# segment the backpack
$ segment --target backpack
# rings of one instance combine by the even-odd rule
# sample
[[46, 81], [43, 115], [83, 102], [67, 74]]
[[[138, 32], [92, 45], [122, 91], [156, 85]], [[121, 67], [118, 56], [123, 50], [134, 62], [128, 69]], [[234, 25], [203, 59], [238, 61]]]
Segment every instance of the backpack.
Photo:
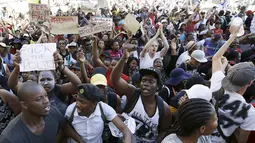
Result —
[[[219, 118], [219, 113], [218, 112], [219, 106], [219, 102], [220, 96], [223, 96], [225, 91], [223, 87], [222, 86], [219, 90], [212, 93], [215, 98], [216, 102], [215, 105], [215, 110], [218, 118]], [[221, 128], [220, 127], [219, 120], [218, 120], [218, 124], [217, 129], [223, 139], [227, 142], [229, 141], [229, 138], [226, 136], [224, 134]]]
[[[164, 113], [165, 111], [164, 106], [164, 102], [162, 98], [160, 96], [156, 95], [156, 99], [157, 105], [159, 112], [159, 122], [158, 129], [160, 128], [160, 124], [163, 118], [165, 113]], [[133, 108], [135, 104], [136, 104], [141, 93], [141, 90], [140, 89], [136, 89], [133, 95], [135, 97], [134, 100], [127, 103], [124, 109], [124, 112], [129, 113], [132, 109], [129, 111], [127, 110], [131, 108], [132, 106]]]
[[237, 142], [237, 140], [234, 134], [234, 133], [228, 137], [226, 136], [225, 135], [220, 127], [220, 121], [219, 117], [218, 108], [220, 107], [219, 104], [220, 97], [223, 96], [225, 91], [223, 87], [222, 86], [219, 90], [212, 93], [215, 98], [216, 103], [215, 104], [215, 109], [217, 116], [219, 120], [218, 119], [218, 124], [217, 129], [221, 136], [225, 141], [226, 143], [230, 143]]
[[[100, 108], [101, 116], [102, 119], [104, 123], [104, 127], [103, 131], [102, 136], [103, 143], [108, 143], [108, 140], [111, 136], [111, 132], [108, 125], [109, 122], [106, 117], [103, 111], [103, 109], [101, 103], [98, 103]], [[75, 111], [77, 107], [76, 108], [76, 104], [75, 107], [74, 107], [70, 116], [67, 120], [70, 122], [68, 123], [72, 123], [73, 122], [74, 114]]]

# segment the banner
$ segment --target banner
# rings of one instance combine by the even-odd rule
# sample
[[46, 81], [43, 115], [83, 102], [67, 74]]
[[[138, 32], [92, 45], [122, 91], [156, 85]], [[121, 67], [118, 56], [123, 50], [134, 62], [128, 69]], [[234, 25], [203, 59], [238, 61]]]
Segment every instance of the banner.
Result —
[[43, 22], [48, 20], [50, 16], [51, 11], [50, 10], [49, 6], [48, 5], [40, 4], [34, 4], [30, 3], [29, 6], [29, 11], [30, 21], [33, 22]]
[[53, 54], [56, 50], [56, 43], [48, 43], [46, 44], [35, 44], [23, 45], [20, 51], [21, 53], [21, 58], [22, 60], [20, 66], [20, 71], [23, 72], [35, 71], [50, 70], [55, 70], [55, 67]]
[[94, 23], [98, 23], [96, 24], [101, 23], [107, 23], [109, 26], [113, 26], [113, 19], [112, 18], [100, 17], [91, 17], [91, 22]]
[[80, 38], [81, 37], [83, 37], [95, 34], [101, 32], [106, 31], [110, 31], [112, 30], [112, 26], [110, 26], [106, 23], [100, 23], [96, 25], [87, 25], [78, 29], [79, 31]]
[[78, 17], [76, 16], [61, 16], [57, 17], [55, 16], [51, 16], [50, 19], [50, 25], [51, 33], [56, 34], [78, 34]]

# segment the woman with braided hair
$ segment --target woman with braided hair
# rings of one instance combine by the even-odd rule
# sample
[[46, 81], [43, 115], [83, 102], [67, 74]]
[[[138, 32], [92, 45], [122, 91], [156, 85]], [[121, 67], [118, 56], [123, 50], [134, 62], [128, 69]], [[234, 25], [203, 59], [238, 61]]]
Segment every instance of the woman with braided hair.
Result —
[[174, 125], [174, 129], [170, 131], [168, 135], [163, 139], [162, 143], [211, 143], [211, 140], [209, 136], [217, 127], [217, 115], [215, 111], [214, 107], [211, 103], [206, 100], [197, 98], [193, 98], [186, 101], [182, 104], [178, 110], [177, 115], [177, 120]]

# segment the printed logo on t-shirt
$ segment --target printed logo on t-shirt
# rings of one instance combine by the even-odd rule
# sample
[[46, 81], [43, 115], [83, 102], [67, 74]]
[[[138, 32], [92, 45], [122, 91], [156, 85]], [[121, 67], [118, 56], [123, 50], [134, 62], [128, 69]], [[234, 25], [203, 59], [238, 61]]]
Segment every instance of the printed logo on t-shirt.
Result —
[[[219, 121], [219, 125], [223, 132], [225, 136], [230, 136], [235, 130], [237, 128], [243, 124], [245, 124], [245, 120], [246, 122], [248, 117], [249, 118], [248, 114], [251, 108], [251, 105], [248, 104], [234, 98], [231, 98], [231, 95], [227, 94], [225, 94], [219, 98], [219, 107], [218, 111], [219, 115], [218, 119]], [[222, 141], [221, 135], [217, 130], [212, 134], [213, 138], [221, 138]], [[255, 124], [254, 124], [249, 125], [254, 127], [252, 128], [255, 128]]]
[[145, 142], [153, 142], [155, 141], [157, 136], [158, 136], [157, 126], [158, 126], [157, 124], [153, 124], [151, 120], [146, 117], [148, 116], [143, 116], [143, 115], [135, 111], [132, 115], [132, 118], [134, 118], [136, 122], [136, 131], [135, 136], [136, 134], [136, 142], [142, 141]]

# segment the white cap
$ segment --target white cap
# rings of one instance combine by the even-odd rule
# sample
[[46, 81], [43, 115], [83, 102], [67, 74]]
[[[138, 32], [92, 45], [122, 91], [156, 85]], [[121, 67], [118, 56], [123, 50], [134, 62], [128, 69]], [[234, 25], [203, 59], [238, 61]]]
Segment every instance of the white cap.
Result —
[[204, 30], [200, 32], [199, 35], [205, 35], [208, 31], [209, 30]]
[[204, 63], [208, 61], [205, 57], [205, 55], [204, 51], [200, 50], [196, 50], [192, 52], [191, 57], [193, 58], [200, 63]]
[[5, 43], [1, 42], [0, 41], [0, 46], [4, 47], [5, 49], [7, 46]]
[[68, 44], [68, 47], [73, 46], [71, 47], [76, 47], [77, 45], [77, 43], [75, 42], [70, 42], [72, 43]]
[[193, 85], [189, 90], [185, 90], [189, 99], [195, 98], [199, 98], [204, 99], [208, 101], [210, 101], [212, 98], [212, 92], [209, 88], [205, 86], [200, 84], [195, 84], [197, 85]]

